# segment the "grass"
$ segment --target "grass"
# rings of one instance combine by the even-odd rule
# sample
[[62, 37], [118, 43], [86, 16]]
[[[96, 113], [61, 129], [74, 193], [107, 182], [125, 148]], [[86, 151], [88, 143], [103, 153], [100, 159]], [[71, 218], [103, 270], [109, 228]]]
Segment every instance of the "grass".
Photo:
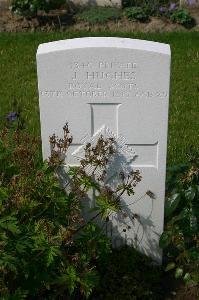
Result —
[[97, 24], [101, 23], [102, 24], [110, 20], [116, 20], [121, 18], [122, 14], [122, 10], [118, 8], [112, 7], [92, 7], [85, 9], [81, 12], [77, 14], [77, 17], [81, 20], [89, 23], [90, 24]]
[[199, 125], [198, 111], [199, 77], [199, 33], [195, 32], [183, 33], [151, 34], [143, 34], [123, 33], [111, 34], [108, 32], [91, 34], [83, 32], [77, 33], [20, 33], [14, 34], [0, 33], [0, 81], [1, 85], [0, 92], [0, 110], [1, 124], [7, 112], [15, 109], [14, 103], [17, 102], [21, 109], [28, 126], [33, 134], [40, 135], [37, 83], [36, 65], [35, 56], [37, 48], [40, 43], [56, 40], [63, 39], [87, 36], [115, 36], [144, 39], [167, 43], [171, 44], [172, 54], [171, 86], [168, 145], [168, 165], [183, 163], [186, 159], [186, 154], [189, 153], [191, 145], [196, 149], [199, 145], [198, 131]]

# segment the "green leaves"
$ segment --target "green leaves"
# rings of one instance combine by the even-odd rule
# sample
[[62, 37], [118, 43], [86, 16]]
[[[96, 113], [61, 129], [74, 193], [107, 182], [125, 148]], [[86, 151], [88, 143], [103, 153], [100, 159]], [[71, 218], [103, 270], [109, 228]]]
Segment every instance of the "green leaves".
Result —
[[90, 270], [89, 272], [85, 272], [85, 273], [81, 275], [80, 280], [81, 289], [86, 298], [88, 298], [91, 294], [95, 286], [96, 287], [98, 285], [99, 281], [99, 276], [95, 270]]
[[159, 242], [159, 246], [163, 249], [169, 246], [169, 245], [171, 241], [171, 236], [172, 236], [171, 232], [164, 231], [161, 236]]
[[78, 18], [91, 24], [102, 23], [104, 23], [103, 24], [109, 20], [113, 20], [120, 19], [122, 14], [122, 10], [115, 7], [99, 7], [91, 6], [90, 8], [88, 7], [84, 10], [82, 12], [78, 13]]
[[183, 277], [184, 282], [187, 284], [191, 281], [191, 277], [190, 273], [185, 273], [185, 275]]
[[[105, 217], [108, 210], [117, 209], [111, 198], [103, 194], [104, 188], [91, 176], [87, 176], [85, 171], [79, 168], [71, 168], [66, 176], [68, 180], [68, 189], [62, 187], [55, 173], [61, 170], [60, 161], [41, 162], [34, 157], [37, 147], [29, 134], [20, 130], [16, 132], [12, 127], [4, 136], [0, 135], [0, 221], [0, 281], [2, 286], [6, 286], [5, 299], [41, 298], [47, 291], [54, 300], [66, 291], [72, 295], [77, 291], [88, 298], [99, 279], [95, 270], [97, 261], [108, 254], [110, 250], [110, 242], [97, 225], [84, 219], [81, 212], [83, 202], [89, 191], [94, 189], [99, 195], [99, 205], [102, 213]], [[80, 233], [75, 234], [78, 228]], [[11, 285], [12, 290], [8, 290]]]
[[63, 0], [52, 0], [48, 1], [42, 0], [12, 0], [11, 10], [17, 14], [22, 15], [28, 17], [33, 17], [37, 15], [37, 10], [43, 10], [46, 12], [48, 12], [50, 8], [51, 9], [59, 8], [64, 2]]
[[83, 185], [84, 190], [87, 192], [92, 189], [97, 189], [95, 190], [99, 191], [99, 185], [91, 178], [93, 177], [85, 176], [81, 176], [79, 179], [80, 184]]
[[124, 9], [124, 15], [129, 19], [133, 21], [136, 21], [145, 22], [149, 20], [149, 15], [146, 9], [145, 9], [141, 7], [128, 7]]
[[179, 204], [181, 198], [179, 193], [176, 193], [172, 195], [167, 199], [166, 198], [165, 207], [165, 213], [166, 217], [171, 216], [174, 211], [175, 211]]
[[73, 266], [71, 264], [66, 270], [64, 274], [63, 274], [54, 281], [54, 283], [60, 286], [64, 287], [64, 289], [69, 291], [71, 295], [79, 285], [82, 294], [87, 298], [89, 297], [92, 292], [94, 287], [96, 287], [99, 281], [99, 277], [96, 271], [94, 270], [86, 270], [88, 271], [82, 273], [78, 273], [77, 269]]
[[19, 234], [20, 232], [20, 230], [17, 223], [17, 218], [14, 216], [9, 215], [11, 216], [6, 216], [1, 218], [0, 221], [0, 228], [7, 231], [11, 232], [13, 234]]
[[180, 8], [179, 8], [175, 10], [171, 13], [170, 19], [174, 22], [184, 25], [185, 27], [188, 26], [192, 25], [194, 24], [194, 20], [188, 10]]
[[58, 246], [53, 246], [55, 245], [51, 246], [47, 249], [46, 258], [47, 256], [47, 262], [46, 264], [48, 268], [54, 261], [55, 257], [59, 256], [61, 255], [61, 251], [60, 251]]
[[198, 234], [199, 230], [198, 226], [199, 214], [199, 206], [198, 202], [199, 196], [199, 173], [198, 158], [190, 160], [192, 161], [183, 166], [177, 167], [170, 171], [169, 183], [167, 187], [170, 196], [166, 199], [165, 206], [165, 211], [166, 219], [165, 230], [161, 236], [159, 242], [160, 247], [163, 248], [171, 261], [166, 267], [165, 271], [169, 271], [175, 269], [175, 279], [183, 278], [184, 282], [186, 283], [190, 282], [192, 274], [188, 272], [184, 275], [184, 270], [189, 271], [190, 267], [198, 263], [198, 244], [199, 236]]
[[176, 265], [174, 262], [171, 262], [166, 266], [165, 271], [167, 272], [174, 269]]
[[195, 187], [190, 186], [186, 191], [185, 189], [185, 196], [187, 200], [191, 202], [192, 201], [194, 200], [196, 193], [196, 192], [194, 188]]
[[8, 192], [8, 188], [4, 187], [1, 187], [0, 185], [0, 203], [1, 203], [7, 199], [9, 194]]
[[108, 217], [111, 212], [117, 212], [119, 208], [117, 202], [105, 196], [101, 195], [97, 196], [96, 197], [96, 204], [99, 209], [101, 215], [103, 219], [107, 219], [105, 218]]
[[66, 271], [60, 276], [55, 280], [54, 279], [54, 283], [60, 286], [62, 286], [69, 291], [70, 294], [72, 294], [77, 286], [80, 280], [79, 276], [77, 274], [76, 269], [75, 267], [71, 265], [72, 266], [67, 267]]
[[179, 267], [178, 267], [175, 272], [175, 278], [178, 279], [182, 277], [183, 273], [183, 269]]

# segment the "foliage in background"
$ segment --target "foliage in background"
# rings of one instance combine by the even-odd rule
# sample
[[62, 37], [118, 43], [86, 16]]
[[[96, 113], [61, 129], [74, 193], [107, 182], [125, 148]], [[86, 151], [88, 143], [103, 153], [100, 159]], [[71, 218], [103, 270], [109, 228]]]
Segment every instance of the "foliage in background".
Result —
[[20, 15], [29, 17], [34, 16], [36, 16], [38, 10], [43, 10], [47, 13], [50, 9], [54, 9], [58, 8], [65, 3], [65, 0], [12, 0], [10, 9], [15, 13]]
[[152, 15], [156, 15], [159, 10], [160, 7], [163, 6], [169, 6], [170, 2], [169, 0], [123, 0], [122, 2], [122, 6], [125, 7], [139, 7], [145, 10], [148, 14], [152, 16]]
[[[144, 0], [140, 1], [134, 0], [125, 0], [123, 3], [123, 7], [127, 7], [124, 10], [124, 14], [131, 20], [146, 21], [148, 20], [150, 16], [157, 16], [169, 18], [171, 19], [171, 21], [182, 25], [186, 27], [190, 27], [194, 26], [194, 20], [190, 13], [186, 9], [180, 8], [178, 7], [179, 3], [177, 2], [172, 2], [165, 0]], [[190, 2], [189, 5], [191, 5]]]
[[186, 27], [192, 27], [194, 24], [194, 20], [190, 13], [185, 9], [178, 8], [180, 9], [177, 9], [171, 13], [170, 18], [173, 22], [180, 24]]
[[[77, 299], [81, 295], [88, 297], [100, 279], [96, 269], [96, 263], [105, 258], [110, 251], [110, 241], [93, 221], [97, 219], [103, 221], [105, 225], [109, 215], [113, 211], [122, 211], [120, 204], [121, 196], [125, 193], [134, 194], [134, 188], [141, 179], [138, 170], [122, 176], [122, 182], [113, 189], [104, 181], [107, 180], [106, 167], [115, 150], [114, 140], [110, 138], [106, 140], [101, 136], [94, 147], [87, 143], [85, 150], [85, 158], [80, 163], [80, 167], [70, 168], [65, 175], [65, 186], [61, 187], [57, 178], [57, 174], [63, 174], [62, 159], [72, 141], [67, 124], [63, 128], [63, 139], [54, 135], [50, 136], [51, 154], [48, 162], [42, 162], [38, 154], [38, 141], [25, 130], [19, 114], [15, 112], [10, 112], [7, 117], [7, 124], [0, 133], [0, 271], [0, 295], [2, 300], [13, 299], [24, 299], [32, 297], [40, 299]], [[88, 201], [88, 195], [94, 188], [97, 192], [96, 204], [90, 218], [85, 219], [82, 210]], [[101, 172], [95, 172], [100, 168]], [[91, 172], [87, 173], [88, 168]]]
[[168, 196], [165, 205], [165, 215], [166, 219], [165, 221], [166, 227], [160, 239], [160, 245], [165, 251], [169, 260], [166, 270], [176, 269], [175, 277], [178, 278], [183, 276], [184, 280], [187, 282], [193, 279], [189, 273], [194, 266], [193, 274], [199, 267], [199, 157], [197, 153], [190, 159], [189, 164], [171, 168], [168, 174], [167, 192]]
[[149, 16], [148, 12], [144, 8], [138, 7], [128, 7], [123, 10], [123, 14], [130, 20], [132, 21], [136, 21], [145, 22], [149, 20]]
[[77, 14], [78, 19], [90, 23], [88, 24], [104, 23], [111, 20], [117, 20], [121, 18], [122, 14], [122, 10], [118, 8], [110, 7], [90, 7]]
[[122, 6], [125, 7], [145, 7], [145, 8], [147, 7], [151, 9], [153, 11], [157, 10], [161, 5], [167, 5], [171, 2], [168, 0], [123, 0], [122, 2]]

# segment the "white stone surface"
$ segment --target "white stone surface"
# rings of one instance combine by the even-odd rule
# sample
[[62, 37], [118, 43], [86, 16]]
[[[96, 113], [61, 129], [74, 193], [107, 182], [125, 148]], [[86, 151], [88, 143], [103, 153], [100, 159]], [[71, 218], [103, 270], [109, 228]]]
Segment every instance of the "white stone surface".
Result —
[[72, 0], [72, 3], [76, 4], [74, 5], [83, 6], [94, 6], [111, 7], [121, 7], [122, 5], [121, 0]]
[[[157, 262], [161, 262], [162, 253], [158, 246], [159, 237], [163, 230], [166, 160], [168, 113], [170, 70], [170, 47], [166, 44], [132, 39], [105, 37], [101, 38], [81, 38], [54, 42], [40, 45], [37, 54], [38, 81], [39, 91], [41, 130], [43, 155], [44, 159], [50, 155], [49, 136], [54, 132], [61, 136], [63, 124], [68, 121], [74, 140], [67, 157], [67, 164], [78, 164], [77, 155], [73, 155], [82, 144], [83, 137], [91, 138], [105, 126], [118, 137], [122, 135], [125, 139], [127, 145], [135, 151], [136, 155], [130, 162], [130, 168], [139, 169], [143, 178], [136, 190], [135, 196], [130, 197], [124, 196], [123, 201], [127, 216], [125, 219], [116, 214], [109, 226], [109, 234], [111, 234], [115, 246], [125, 243], [132, 244], [142, 252], [154, 258]], [[146, 193], [150, 189], [155, 195], [155, 199], [151, 199]], [[132, 213], [138, 213], [139, 220], [132, 217]]]

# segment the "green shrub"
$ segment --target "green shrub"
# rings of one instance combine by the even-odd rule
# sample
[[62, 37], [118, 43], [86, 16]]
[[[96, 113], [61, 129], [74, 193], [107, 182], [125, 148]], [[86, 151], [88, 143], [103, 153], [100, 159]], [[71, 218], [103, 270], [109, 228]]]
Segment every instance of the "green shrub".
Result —
[[170, 169], [169, 172], [167, 187], [167, 192], [168, 196], [165, 203], [165, 214], [166, 218], [165, 223], [166, 224], [165, 229], [160, 239], [160, 246], [164, 249], [169, 259], [169, 263], [167, 266], [166, 270], [176, 269], [176, 278], [184, 276], [184, 281], [188, 280], [188, 276], [185, 269], [190, 265], [199, 266], [199, 192], [199, 159], [197, 153], [186, 166], [184, 165]]
[[159, 7], [163, 6], [161, 5], [166, 5], [166, 6], [171, 2], [168, 0], [123, 0], [122, 2], [122, 6], [125, 7], [141, 7], [145, 9], [151, 13], [149, 14], [153, 14], [159, 10]]
[[[8, 123], [0, 133], [0, 271], [0, 296], [1, 300], [14, 299], [72, 299], [76, 299], [80, 296], [88, 297], [98, 282], [99, 276], [96, 269], [96, 264], [103, 260], [110, 251], [110, 241], [100, 228], [93, 221], [97, 219], [106, 225], [107, 218], [113, 211], [122, 210], [121, 198], [124, 193], [134, 195], [134, 188], [141, 179], [138, 171], [133, 171], [129, 174], [122, 176], [123, 185], [119, 184], [113, 189], [106, 183], [107, 177], [106, 169], [109, 160], [115, 150], [115, 144], [113, 138], [105, 139], [101, 136], [94, 147], [87, 143], [85, 150], [85, 159], [81, 160], [79, 167], [70, 167], [68, 171], [64, 172], [65, 186], [60, 186], [58, 175], [63, 174], [62, 159], [72, 141], [67, 124], [63, 127], [63, 138], [58, 138], [54, 134], [50, 137], [51, 155], [48, 162], [42, 162], [38, 149], [38, 141], [26, 131], [19, 115], [15, 112], [11, 112], [7, 117]], [[91, 212], [91, 217], [85, 217], [82, 212], [90, 194], [93, 189], [97, 190], [96, 205]], [[96, 171], [99, 167], [102, 172], [100, 174]], [[88, 174], [88, 168], [93, 171]]]
[[194, 20], [188, 11], [184, 9], [183, 9], [180, 8], [175, 10], [170, 14], [170, 18], [172, 21], [173, 22], [180, 24], [186, 27], [193, 26], [194, 24]]
[[147, 11], [140, 7], [128, 7], [124, 9], [124, 14], [129, 20], [136, 21], [145, 22], [149, 20], [149, 16], [147, 12]]
[[51, 9], [59, 8], [61, 5], [65, 3], [65, 0], [12, 0], [11, 5], [11, 9], [14, 13], [25, 16], [29, 17], [30, 16], [36, 16], [38, 10], [43, 10], [46, 12], [47, 12]]
[[83, 11], [76, 16], [81, 20], [87, 22], [90, 24], [94, 24], [99, 23], [101, 24], [106, 22], [110, 20], [116, 20], [120, 19], [122, 15], [122, 11], [120, 9], [112, 7], [92, 7], [88, 9]]

